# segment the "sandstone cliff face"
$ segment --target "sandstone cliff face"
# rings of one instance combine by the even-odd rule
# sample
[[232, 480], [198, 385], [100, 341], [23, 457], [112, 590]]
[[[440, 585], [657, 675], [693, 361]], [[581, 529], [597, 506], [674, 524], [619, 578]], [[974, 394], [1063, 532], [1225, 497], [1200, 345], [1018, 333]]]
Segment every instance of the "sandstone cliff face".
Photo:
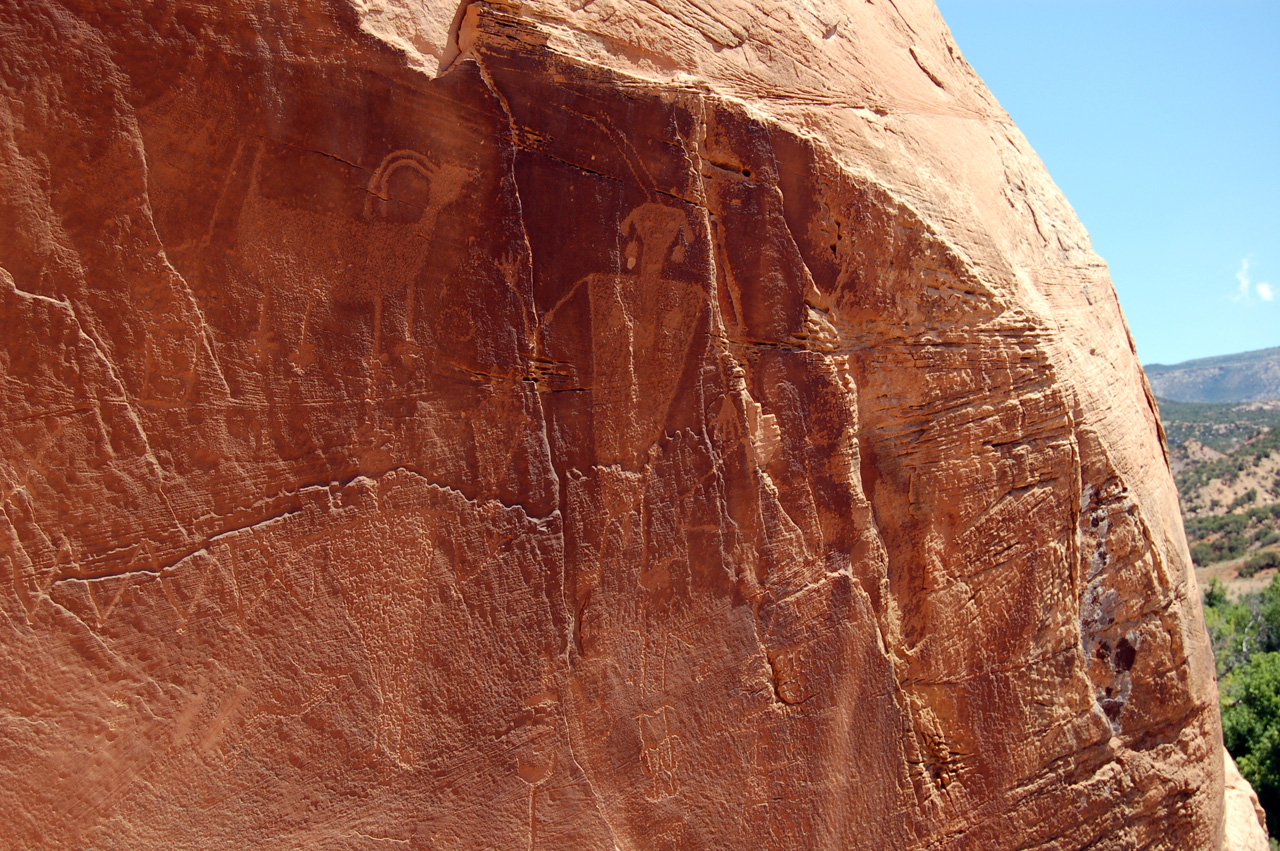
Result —
[[1217, 848], [1222, 836], [1223, 767], [1213, 674], [1159, 428], [1104, 265], [1030, 148], [961, 57], [929, 2], [707, 4], [695, 0], [348, 5], [310, 0], [193, 5], [8, 0], [0, 10], [0, 523], [1, 842], [5, 847], [542, 848]]

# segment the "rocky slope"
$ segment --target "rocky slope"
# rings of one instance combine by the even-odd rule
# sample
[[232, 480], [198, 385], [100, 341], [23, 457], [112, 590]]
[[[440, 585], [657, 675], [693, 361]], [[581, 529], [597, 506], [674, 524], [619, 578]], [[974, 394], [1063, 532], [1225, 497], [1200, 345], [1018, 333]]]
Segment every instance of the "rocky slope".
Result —
[[1, 845], [22, 847], [527, 848], [1217, 848], [1223, 836], [1223, 765], [1213, 672], [1158, 422], [1103, 263], [1033, 152], [963, 59], [930, 2], [704, 4], [694, 0], [427, 4], [290, 0], [200, 5], [11, 1], [0, 8], [0, 497], [0, 558], [9, 589], [0, 603]]
[[[1171, 465], [1179, 493], [1191, 554], [1198, 568], [1229, 561], [1232, 577], [1238, 571], [1246, 581], [1259, 563], [1280, 560], [1280, 402], [1235, 405], [1173, 402], [1161, 399], [1159, 406], [1168, 440]], [[1213, 576], [1227, 578], [1222, 570], [1215, 570]], [[1258, 582], [1245, 582], [1250, 587]]]

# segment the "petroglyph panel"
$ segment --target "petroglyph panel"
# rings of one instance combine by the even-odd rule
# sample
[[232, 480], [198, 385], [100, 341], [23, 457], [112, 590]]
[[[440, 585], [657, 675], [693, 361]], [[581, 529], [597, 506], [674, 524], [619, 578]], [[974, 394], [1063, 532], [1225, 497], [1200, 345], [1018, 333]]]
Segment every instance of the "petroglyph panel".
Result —
[[25, 1], [0, 25], [0, 751], [0, 847], [548, 849], [1144, 848], [1217, 847], [1221, 767], [1216, 696], [1159, 430], [1106, 273], [1064, 200], [958, 53], [928, 2], [705, 9], [690, 3], [468, 3], [422, 12], [388, 3], [154, 4]]

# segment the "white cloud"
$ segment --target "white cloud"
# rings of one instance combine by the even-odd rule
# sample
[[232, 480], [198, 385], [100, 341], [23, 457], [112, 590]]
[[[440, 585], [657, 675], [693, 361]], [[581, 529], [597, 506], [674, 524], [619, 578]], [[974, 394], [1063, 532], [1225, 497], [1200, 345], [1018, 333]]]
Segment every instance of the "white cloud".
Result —
[[1235, 276], [1238, 282], [1238, 288], [1236, 294], [1229, 296], [1231, 300], [1237, 302], [1246, 302], [1252, 300], [1251, 296], [1255, 293], [1260, 300], [1266, 302], [1274, 301], [1275, 291], [1272, 285], [1266, 282], [1259, 282], [1255, 284], [1251, 279], [1249, 258], [1245, 258], [1240, 261], [1240, 267]]
[[1249, 260], [1246, 258], [1241, 260], [1240, 268], [1235, 276], [1238, 282], [1238, 293], [1231, 298], [1235, 301], [1244, 301], [1249, 297], [1251, 282], [1249, 274]]

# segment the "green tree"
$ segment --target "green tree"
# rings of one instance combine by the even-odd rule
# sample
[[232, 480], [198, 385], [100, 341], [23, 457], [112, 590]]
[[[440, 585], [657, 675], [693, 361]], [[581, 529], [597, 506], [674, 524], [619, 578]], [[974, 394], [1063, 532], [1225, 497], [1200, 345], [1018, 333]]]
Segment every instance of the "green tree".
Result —
[[1273, 834], [1280, 833], [1280, 651], [1254, 654], [1248, 661], [1233, 670], [1223, 683], [1222, 719], [1226, 747], [1236, 760], [1243, 775], [1254, 788], [1267, 815], [1269, 829]]
[[[1222, 586], [1214, 580], [1206, 588], [1204, 615], [1214, 654], [1219, 678], [1226, 676], [1232, 669], [1246, 661], [1251, 654], [1263, 649], [1262, 644], [1266, 637], [1263, 633], [1267, 632], [1263, 614], [1247, 602], [1233, 603], [1228, 600]], [[1257, 606], [1260, 602], [1260, 598], [1251, 601]], [[1280, 604], [1275, 613], [1280, 618]]]
[[1265, 589], [1259, 595], [1250, 595], [1245, 602], [1256, 614], [1258, 618], [1260, 644], [1255, 648], [1264, 651], [1280, 651], [1280, 575], [1276, 575]]

